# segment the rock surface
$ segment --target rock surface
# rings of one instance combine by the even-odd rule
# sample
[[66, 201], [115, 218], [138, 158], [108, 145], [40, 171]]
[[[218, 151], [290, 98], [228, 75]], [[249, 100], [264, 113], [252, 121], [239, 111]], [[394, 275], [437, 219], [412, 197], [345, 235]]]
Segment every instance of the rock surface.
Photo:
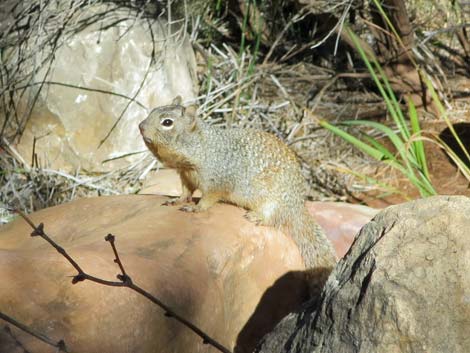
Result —
[[[108, 11], [113, 4], [86, 5], [71, 19], [72, 23], [109, 11], [110, 16], [103, 16], [77, 33], [59, 38], [60, 43], [51, 66], [45, 65], [34, 77], [34, 82], [48, 81], [114, 92], [135, 99], [149, 109], [170, 103], [176, 95], [181, 95], [185, 101], [192, 100], [197, 96], [196, 65], [193, 49], [184, 34], [174, 31], [169, 34], [166, 22], [160, 20], [151, 22], [144, 16], [130, 14], [127, 9]], [[128, 99], [113, 95], [83, 90], [50, 83], [43, 88], [17, 148], [26, 161], [30, 161], [34, 143], [40, 164], [45, 167], [73, 171], [79, 168], [91, 171], [107, 171], [128, 165], [129, 161], [134, 161], [142, 155], [128, 157], [103, 164], [104, 160], [130, 153], [146, 150], [138, 129], [138, 123], [147, 117], [148, 111], [135, 103], [131, 103], [116, 128], [103, 145], [98, 149], [99, 145], [129, 103]], [[29, 97], [35, 95], [38, 86], [33, 86], [18, 104], [21, 114], [29, 112]], [[41, 48], [39, 55], [47, 56], [49, 48]], [[31, 67], [35, 67], [38, 59], [32, 54]], [[149, 66], [153, 49], [155, 58], [153, 65]], [[36, 52], [37, 47], [31, 43], [30, 48]], [[69, 2], [57, 2], [63, 7]], [[151, 43], [154, 36], [155, 46]], [[31, 38], [32, 43], [37, 39]]]
[[[151, 195], [132, 195], [82, 199], [34, 213], [31, 217], [35, 223], [44, 222], [46, 233], [66, 249], [85, 270], [91, 274], [114, 281], [118, 271], [111, 248], [104, 238], [110, 232], [117, 237], [116, 244], [127, 272], [136, 283], [155, 295], [226, 346], [241, 352], [250, 351], [258, 340], [289, 312], [306, 300], [308, 292], [299, 251], [291, 239], [275, 229], [255, 226], [244, 219], [242, 209], [229, 205], [219, 204], [202, 214], [190, 214], [179, 211], [176, 207], [162, 207], [163, 197]], [[179, 323], [163, 316], [162, 310], [144, 298], [125, 288], [107, 287], [87, 281], [72, 285], [71, 278], [76, 273], [70, 264], [40, 237], [29, 237], [31, 229], [21, 218], [0, 227], [0, 310], [56, 340], [63, 338], [72, 352], [140, 352], [214, 352], [213, 348], [203, 344], [199, 338]], [[51, 348], [13, 328], [14, 335], [33, 353], [51, 352]], [[1, 329], [0, 336], [0, 352], [22, 352]], [[243, 328], [251, 334], [238, 338], [238, 334]]]
[[378, 210], [366, 206], [350, 204], [342, 202], [307, 202], [306, 205], [312, 215], [325, 232], [328, 238], [333, 244], [338, 258], [342, 258], [346, 254], [360, 229], [374, 217], [378, 212]]
[[445, 352], [464, 353], [469, 351], [470, 343], [470, 245], [469, 237], [470, 221], [470, 200], [462, 196], [448, 197], [440, 196], [390, 207], [380, 213], [362, 229], [347, 255], [338, 263], [327, 282], [318, 312], [307, 306], [300, 314], [291, 314], [278, 325], [274, 331], [264, 338], [263, 345], [256, 351], [266, 353], [295, 352], [336, 353], [380, 352], [395, 353], [440, 353]]

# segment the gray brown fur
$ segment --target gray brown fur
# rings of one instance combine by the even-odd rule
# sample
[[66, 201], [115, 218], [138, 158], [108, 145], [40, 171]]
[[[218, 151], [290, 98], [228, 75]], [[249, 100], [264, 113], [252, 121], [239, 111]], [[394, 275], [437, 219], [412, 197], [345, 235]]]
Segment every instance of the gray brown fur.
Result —
[[[202, 196], [198, 204], [182, 206], [182, 210], [197, 212], [206, 210], [218, 201], [226, 201], [248, 209], [247, 218], [258, 224], [282, 228], [290, 234], [299, 247], [307, 268], [323, 266], [330, 267], [336, 262], [333, 249], [323, 232], [310, 216], [304, 205], [305, 184], [296, 155], [281, 141], [273, 135], [258, 130], [234, 128], [225, 129], [209, 126], [196, 116], [196, 106], [185, 108], [181, 106], [179, 96], [172, 105], [156, 108], [149, 115], [139, 126], [146, 145], [159, 160], [168, 167], [176, 169], [182, 179], [183, 191], [181, 197], [169, 203], [174, 204], [190, 202], [193, 192], [197, 189], [201, 190]], [[171, 128], [163, 126], [165, 119], [171, 119], [173, 124]]]

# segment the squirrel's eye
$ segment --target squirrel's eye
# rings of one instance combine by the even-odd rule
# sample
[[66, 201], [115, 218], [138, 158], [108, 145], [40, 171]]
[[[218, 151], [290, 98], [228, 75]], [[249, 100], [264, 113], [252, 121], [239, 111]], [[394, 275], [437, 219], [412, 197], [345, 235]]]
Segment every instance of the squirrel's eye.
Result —
[[161, 121], [161, 125], [164, 127], [168, 127], [167, 128], [172, 126], [173, 125], [173, 121], [174, 120], [167, 118]]

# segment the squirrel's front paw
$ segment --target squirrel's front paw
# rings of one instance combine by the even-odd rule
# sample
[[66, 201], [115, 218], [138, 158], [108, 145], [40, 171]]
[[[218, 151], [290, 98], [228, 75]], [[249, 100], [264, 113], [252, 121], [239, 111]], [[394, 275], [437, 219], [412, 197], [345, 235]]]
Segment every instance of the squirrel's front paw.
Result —
[[163, 206], [174, 206], [192, 201], [192, 198], [190, 197], [177, 197], [168, 200], [162, 203]]

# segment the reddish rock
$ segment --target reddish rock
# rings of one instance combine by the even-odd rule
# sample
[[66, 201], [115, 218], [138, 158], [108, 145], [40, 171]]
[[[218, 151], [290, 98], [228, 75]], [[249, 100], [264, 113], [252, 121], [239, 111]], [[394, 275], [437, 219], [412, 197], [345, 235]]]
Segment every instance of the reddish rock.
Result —
[[362, 227], [372, 219], [379, 211], [370, 207], [339, 202], [307, 202], [307, 206], [311, 214], [322, 227], [335, 248], [338, 258], [342, 258], [349, 249], [356, 235]]
[[[307, 288], [302, 271], [303, 265], [299, 252], [294, 243], [281, 232], [271, 228], [255, 226], [244, 219], [242, 209], [229, 205], [219, 204], [202, 214], [190, 214], [179, 211], [176, 207], [160, 207], [165, 198], [158, 196], [132, 195], [83, 199], [34, 213], [30, 216], [36, 224], [43, 222], [47, 233], [70, 253], [83, 269], [93, 275], [114, 281], [118, 272], [111, 248], [104, 238], [110, 232], [117, 237], [116, 243], [126, 270], [135, 283], [152, 293], [230, 349], [235, 349], [238, 333], [244, 328], [249, 333], [238, 340], [237, 351], [250, 350], [261, 336], [268, 331], [288, 312], [298, 307], [307, 297]], [[86, 281], [72, 286], [70, 277], [77, 273], [66, 260], [41, 238], [29, 236], [31, 229], [24, 220], [18, 219], [0, 228], [0, 311], [12, 316], [55, 340], [64, 339], [72, 352], [153, 352], [214, 352], [213, 348], [203, 344], [197, 336], [179, 323], [162, 315], [163, 311], [143, 297], [126, 288], [107, 287]], [[52, 352], [51, 348], [14, 328], [15, 335], [31, 353]], [[0, 352], [21, 352], [4, 333], [0, 333]]]

